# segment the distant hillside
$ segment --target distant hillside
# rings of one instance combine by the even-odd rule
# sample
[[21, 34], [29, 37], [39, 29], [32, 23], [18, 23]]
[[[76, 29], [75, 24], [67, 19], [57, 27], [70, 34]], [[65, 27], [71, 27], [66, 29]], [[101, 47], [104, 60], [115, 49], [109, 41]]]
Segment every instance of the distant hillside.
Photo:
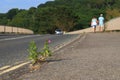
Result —
[[10, 10], [5, 14], [0, 14], [0, 25], [16, 26], [24, 28], [27, 28], [32, 30], [36, 33], [44, 34], [49, 33], [54, 33], [54, 30], [58, 28], [63, 30], [66, 31], [72, 31], [82, 29], [89, 27], [91, 19], [94, 16], [98, 17], [99, 15], [99, 14], [103, 13], [106, 20], [106, 21], [112, 19], [112, 18], [120, 16], [120, 0], [57, 0], [53, 1], [49, 1], [44, 4], [40, 4], [36, 9], [36, 7], [32, 7], [28, 10], [14, 8]]

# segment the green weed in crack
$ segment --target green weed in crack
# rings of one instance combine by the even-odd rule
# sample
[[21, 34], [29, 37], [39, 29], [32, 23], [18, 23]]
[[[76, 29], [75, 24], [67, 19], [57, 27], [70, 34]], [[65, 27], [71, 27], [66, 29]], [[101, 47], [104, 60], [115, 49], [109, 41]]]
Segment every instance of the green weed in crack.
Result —
[[35, 42], [33, 41], [30, 42], [29, 49], [28, 50], [29, 54], [29, 58], [32, 62], [33, 65], [40, 61], [45, 61], [47, 57], [51, 56], [52, 54], [52, 53], [49, 47], [49, 43], [51, 43], [51, 40], [46, 40], [44, 44], [44, 46], [40, 52], [38, 52], [38, 49]]

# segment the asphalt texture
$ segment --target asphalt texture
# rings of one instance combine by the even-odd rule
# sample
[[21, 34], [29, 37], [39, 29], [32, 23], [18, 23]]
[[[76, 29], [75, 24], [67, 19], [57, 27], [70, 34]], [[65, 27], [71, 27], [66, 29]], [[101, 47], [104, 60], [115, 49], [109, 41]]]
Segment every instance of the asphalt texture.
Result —
[[86, 34], [79, 39], [67, 46], [61, 49], [54, 53], [54, 55], [50, 58], [50, 61], [42, 66], [39, 70], [29, 73], [25, 74], [21, 76], [14, 80], [120, 80], [120, 33], [88, 33], [90, 34]]
[[52, 41], [50, 45], [49, 43], [51, 49], [52, 47], [53, 49], [57, 46], [61, 44], [63, 44], [70, 41], [71, 40], [72, 40], [78, 36], [79, 35], [24, 35], [26, 36], [22, 35], [3, 35], [1, 36], [0, 37], [0, 68], [4, 66], [13, 66], [17, 64], [24, 63], [22, 62], [28, 61], [28, 54], [29, 56], [28, 50], [30, 42], [33, 40], [35, 41], [39, 51], [43, 48], [44, 44], [44, 42], [48, 39], [50, 39]]

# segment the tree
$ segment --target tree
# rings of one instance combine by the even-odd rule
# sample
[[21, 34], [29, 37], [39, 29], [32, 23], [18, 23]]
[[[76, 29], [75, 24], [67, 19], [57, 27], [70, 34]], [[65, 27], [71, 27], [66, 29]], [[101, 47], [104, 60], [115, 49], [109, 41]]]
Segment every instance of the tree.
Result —
[[19, 10], [17, 9], [19, 8], [14, 8], [10, 10], [7, 12], [7, 18], [11, 20], [15, 17], [13, 16], [16, 16]]
[[120, 0], [55, 0], [53, 1], [49, 1], [44, 4], [39, 4], [37, 8], [33, 7], [29, 8], [29, 10], [22, 9], [18, 10], [17, 8], [14, 8], [8, 11], [8, 13], [4, 14], [0, 14], [0, 24], [6, 25], [17, 26], [30, 29], [34, 31], [36, 33], [54, 33], [54, 30], [58, 28], [59, 28], [65, 31], [71, 31], [75, 30], [82, 29], [89, 27], [90, 22], [92, 17], [94, 16], [98, 17], [99, 15], [99, 14], [103, 13], [108, 21], [109, 19], [120, 16], [119, 10], [120, 6]]
[[109, 20], [113, 18], [118, 17], [120, 16], [120, 12], [119, 9], [115, 8], [117, 9], [109, 9], [109, 7], [106, 11], [107, 16], [106, 14], [106, 20]]
[[[16, 26], [16, 27], [23, 27], [26, 28], [26, 26], [28, 26], [30, 24], [28, 23], [28, 17], [30, 16], [27, 14], [27, 11], [22, 11], [18, 13], [12, 20], [11, 23], [9, 24], [13, 26]], [[28, 28], [28, 27], [27, 27]]]
[[6, 25], [8, 21], [7, 16], [6, 18], [6, 14], [1, 13], [0, 16], [0, 25]]

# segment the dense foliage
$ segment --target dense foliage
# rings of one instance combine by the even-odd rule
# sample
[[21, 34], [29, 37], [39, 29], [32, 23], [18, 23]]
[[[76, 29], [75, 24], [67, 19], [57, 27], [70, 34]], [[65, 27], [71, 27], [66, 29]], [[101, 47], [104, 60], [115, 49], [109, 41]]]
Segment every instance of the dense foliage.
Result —
[[32, 30], [36, 33], [44, 34], [47, 33], [54, 33], [54, 30], [58, 28], [63, 30], [66, 31], [71, 31], [81, 29], [88, 27], [89, 27], [90, 22], [92, 17], [94, 16], [98, 17], [100, 13], [103, 13], [105, 17], [106, 20], [110, 20], [112, 18], [120, 16], [120, 0], [55, 0], [53, 1], [49, 1], [44, 4], [39, 4], [37, 8], [33, 7], [32, 7], [28, 10], [19, 9], [15, 8], [10, 10], [6, 13], [1, 13], [0, 16], [0, 25], [7, 25], [14, 26], [31, 29]]

